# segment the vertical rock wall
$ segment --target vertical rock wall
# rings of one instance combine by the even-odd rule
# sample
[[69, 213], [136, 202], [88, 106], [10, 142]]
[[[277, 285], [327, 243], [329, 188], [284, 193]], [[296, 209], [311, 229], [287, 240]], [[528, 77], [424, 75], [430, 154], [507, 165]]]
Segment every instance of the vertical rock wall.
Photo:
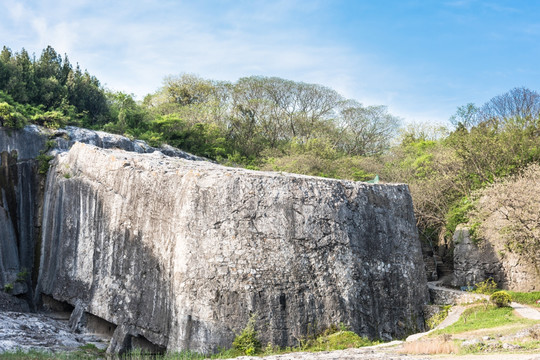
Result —
[[[538, 267], [538, 257], [533, 254], [518, 254], [507, 251], [497, 229], [487, 232], [490, 236], [482, 239], [477, 243], [471, 240], [468, 227], [457, 227], [453, 238], [454, 246], [454, 265], [453, 286], [470, 286], [488, 279], [493, 279], [500, 288], [527, 292], [540, 290], [540, 273]], [[502, 219], [494, 224], [504, 223]]]
[[17, 131], [0, 128], [0, 290], [4, 290], [4, 286], [11, 287], [10, 293], [16, 295], [26, 294], [31, 288], [31, 274], [34, 267], [34, 255], [35, 245], [39, 238], [39, 200], [41, 196], [40, 181], [37, 170], [38, 164], [36, 158], [41, 150], [45, 147], [46, 137], [35, 127], [29, 127], [24, 131]]
[[128, 336], [143, 338], [168, 350], [189, 349], [207, 352], [231, 345], [235, 333], [245, 326], [251, 314], [255, 314], [262, 341], [284, 346], [294, 344], [299, 337], [328, 326], [343, 323], [359, 334], [375, 338], [401, 337], [423, 326], [422, 307], [427, 301], [426, 281], [410, 195], [406, 185], [376, 185], [284, 174], [256, 172], [166, 157], [160, 154], [135, 154], [75, 144], [68, 153], [59, 155], [48, 176], [44, 201], [42, 251], [39, 291], [75, 305], [79, 312], [87, 312], [117, 325], [113, 344], [121, 342]]

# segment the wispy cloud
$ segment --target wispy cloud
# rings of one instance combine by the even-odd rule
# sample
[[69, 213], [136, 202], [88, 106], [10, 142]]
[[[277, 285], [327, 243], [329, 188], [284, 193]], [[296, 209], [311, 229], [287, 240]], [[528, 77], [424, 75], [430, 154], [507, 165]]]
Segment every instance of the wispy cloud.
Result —
[[[540, 56], [534, 45], [540, 36], [539, 26], [534, 15], [538, 7], [533, 5], [525, 11], [522, 5], [504, 1], [454, 0], [439, 4], [418, 1], [360, 2], [341, 0], [305, 0], [251, 1], [239, 0], [163, 1], [47, 0], [38, 2], [6, 0], [0, 3], [0, 38], [15, 51], [24, 47], [30, 52], [38, 53], [49, 44], [62, 54], [67, 53], [72, 61], [78, 62], [110, 88], [134, 93], [141, 97], [159, 87], [164, 76], [186, 72], [213, 79], [234, 81], [243, 76], [258, 75], [275, 76], [330, 86], [349, 98], [354, 98], [367, 105], [388, 104], [392, 113], [413, 119], [447, 119], [459, 105], [469, 102], [483, 102], [486, 91], [503, 91], [513, 86], [540, 83], [536, 73], [511, 70], [530, 68], [520, 64]], [[526, 48], [515, 47], [523, 39], [527, 41]]]

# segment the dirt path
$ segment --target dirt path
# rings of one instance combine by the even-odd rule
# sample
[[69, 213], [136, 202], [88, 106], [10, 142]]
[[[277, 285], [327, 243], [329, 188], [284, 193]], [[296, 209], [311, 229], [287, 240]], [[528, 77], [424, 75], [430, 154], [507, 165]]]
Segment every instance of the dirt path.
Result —
[[537, 310], [531, 307], [513, 302], [512, 301], [511, 305], [518, 314], [523, 317], [529, 319], [535, 320], [539, 320], [540, 322], [540, 311]]
[[409, 336], [406, 340], [407, 342], [411, 341], [415, 341], [423, 337], [436, 330], [444, 328], [453, 324], [458, 321], [461, 315], [464, 311], [466, 307], [458, 305], [451, 308], [447, 316], [439, 325], [432, 329], [426, 332], [414, 334]]

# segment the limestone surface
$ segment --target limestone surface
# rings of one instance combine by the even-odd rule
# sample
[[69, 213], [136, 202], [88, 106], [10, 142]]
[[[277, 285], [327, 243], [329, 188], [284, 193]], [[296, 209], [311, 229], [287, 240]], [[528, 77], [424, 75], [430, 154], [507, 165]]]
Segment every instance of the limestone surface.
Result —
[[295, 344], [300, 338], [325, 327], [342, 323], [361, 335], [385, 339], [400, 337], [423, 328], [422, 307], [429, 301], [426, 280], [410, 194], [406, 185], [370, 184], [286, 174], [257, 172], [168, 157], [160, 153], [138, 154], [77, 143], [67, 152], [58, 154], [48, 174], [44, 197], [40, 269], [37, 292], [71, 304], [82, 313], [91, 314], [117, 326], [111, 344], [125, 344], [127, 338], [142, 339], [170, 351], [185, 349], [207, 352], [229, 346], [251, 317], [256, 317], [256, 328], [264, 345], [268, 342], [283, 346]]
[[454, 263], [453, 286], [469, 286], [491, 278], [502, 288], [517, 291], [538, 291], [540, 287], [540, 278], [537, 266], [538, 257], [533, 254], [521, 254], [508, 251], [500, 239], [500, 229], [490, 229], [489, 235], [477, 243], [472, 240], [467, 226], [461, 226], [456, 229], [453, 239], [454, 247], [454, 253], [453, 257]]
[[133, 141], [123, 136], [69, 126], [63, 129], [53, 130], [32, 125], [19, 130], [0, 127], [0, 291], [7, 285], [11, 294], [25, 297], [33, 309], [33, 288], [37, 277], [36, 258], [39, 258], [39, 242], [41, 223], [44, 174], [49, 156], [66, 151], [76, 142], [88, 143], [99, 147], [120, 149], [140, 153], [161, 152], [170, 156], [199, 161], [204, 161], [205, 159], [168, 146], [154, 148], [142, 141], [137, 140]]

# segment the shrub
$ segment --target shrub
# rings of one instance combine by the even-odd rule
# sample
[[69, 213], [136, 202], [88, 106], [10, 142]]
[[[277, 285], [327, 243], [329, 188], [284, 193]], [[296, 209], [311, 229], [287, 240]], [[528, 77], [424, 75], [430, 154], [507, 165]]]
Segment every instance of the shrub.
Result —
[[490, 295], [488, 294], [493, 294], [497, 289], [497, 285], [495, 281], [491, 278], [489, 278], [485, 280], [474, 284], [475, 289], [474, 292], [476, 293], [485, 294]]
[[28, 272], [26, 268], [23, 268], [17, 275], [16, 282], [25, 282], [27, 277], [28, 277]]
[[45, 174], [47, 173], [50, 166], [50, 162], [54, 157], [50, 155], [44, 154], [46, 153], [41, 153], [35, 158], [38, 160], [39, 168], [39, 174]]
[[457, 226], [464, 223], [467, 223], [469, 220], [468, 214], [475, 208], [475, 204], [472, 200], [467, 197], [463, 197], [450, 208], [447, 214], [446, 219], [446, 228], [448, 233], [447, 236], [452, 236]]
[[14, 107], [5, 102], [0, 102], [0, 126], [4, 126], [9, 128], [18, 129], [23, 128], [26, 123], [26, 119], [23, 115], [16, 111]]
[[44, 113], [36, 114], [31, 117], [32, 123], [44, 126], [51, 129], [57, 129], [66, 126], [69, 122], [69, 117], [65, 116], [62, 112], [58, 111], [48, 111]]
[[491, 302], [495, 304], [498, 307], [507, 307], [511, 303], [512, 299], [510, 295], [505, 291], [497, 291], [492, 294], [490, 298]]
[[13, 290], [13, 284], [9, 283], [8, 283], [4, 285], [4, 291], [7, 293], [11, 293]]
[[250, 318], [246, 326], [239, 335], [237, 335], [232, 344], [234, 349], [239, 351], [248, 356], [254, 355], [261, 350], [261, 344], [257, 336], [257, 333], [254, 328], [256, 319], [256, 314], [253, 314]]

